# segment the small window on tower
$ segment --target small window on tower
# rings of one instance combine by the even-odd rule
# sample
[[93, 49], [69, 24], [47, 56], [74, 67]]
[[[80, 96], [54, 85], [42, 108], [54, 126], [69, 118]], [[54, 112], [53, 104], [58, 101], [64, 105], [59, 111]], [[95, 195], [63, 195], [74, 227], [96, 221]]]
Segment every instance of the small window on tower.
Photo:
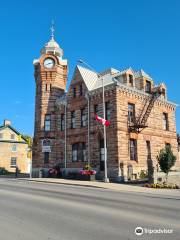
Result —
[[45, 116], [44, 129], [46, 131], [50, 131], [51, 129], [51, 115], [50, 114], [46, 114]]

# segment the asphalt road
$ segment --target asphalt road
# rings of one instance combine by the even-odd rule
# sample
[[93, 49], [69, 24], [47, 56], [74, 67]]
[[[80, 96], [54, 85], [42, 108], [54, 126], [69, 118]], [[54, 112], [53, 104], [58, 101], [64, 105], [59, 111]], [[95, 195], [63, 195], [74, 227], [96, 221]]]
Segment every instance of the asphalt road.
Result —
[[[180, 199], [169, 196], [161, 196], [139, 193], [135, 193], [119, 192], [103, 189], [72, 186], [29, 182], [10, 179], [0, 179], [0, 240], [113, 240], [140, 239], [149, 240], [153, 239], [157, 240], [162, 239], [180, 240]], [[150, 229], [159, 229], [163, 231], [165, 229], [171, 229], [172, 233], [144, 233], [140, 236], [135, 235], [135, 228], [139, 226], [143, 228]]]

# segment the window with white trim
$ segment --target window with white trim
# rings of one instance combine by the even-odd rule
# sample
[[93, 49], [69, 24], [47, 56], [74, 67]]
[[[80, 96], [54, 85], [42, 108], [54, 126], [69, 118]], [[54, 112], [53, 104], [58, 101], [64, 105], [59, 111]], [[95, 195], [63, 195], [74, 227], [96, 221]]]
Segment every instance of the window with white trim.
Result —
[[78, 159], [78, 144], [76, 143], [77, 144], [73, 144], [72, 147], [72, 161], [77, 161]]
[[130, 160], [133, 160], [137, 161], [137, 140], [135, 139], [130, 139]]
[[128, 120], [130, 123], [134, 122], [135, 118], [135, 104], [129, 103], [128, 104]]
[[87, 124], [87, 118], [86, 109], [81, 109], [81, 127], [85, 127]]
[[12, 146], [12, 150], [11, 148], [12, 152], [16, 152], [17, 150], [17, 146], [18, 145], [14, 144]]
[[10, 167], [11, 166], [12, 167], [16, 167], [17, 162], [17, 158], [15, 157], [11, 157]]
[[45, 115], [44, 128], [45, 131], [50, 131], [51, 129], [51, 115], [50, 114], [47, 114]]

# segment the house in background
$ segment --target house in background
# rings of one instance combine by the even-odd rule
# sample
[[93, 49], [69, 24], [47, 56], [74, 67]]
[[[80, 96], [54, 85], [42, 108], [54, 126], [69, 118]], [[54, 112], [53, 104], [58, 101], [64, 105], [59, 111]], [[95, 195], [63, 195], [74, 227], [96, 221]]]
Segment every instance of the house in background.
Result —
[[11, 126], [11, 122], [8, 120], [4, 120], [4, 125], [0, 127], [0, 168], [4, 168], [8, 171], [11, 172], [15, 172], [17, 166], [21, 173], [30, 173], [31, 159], [29, 153], [28, 143], [26, 139], [22, 136], [20, 132], [19, 132]]

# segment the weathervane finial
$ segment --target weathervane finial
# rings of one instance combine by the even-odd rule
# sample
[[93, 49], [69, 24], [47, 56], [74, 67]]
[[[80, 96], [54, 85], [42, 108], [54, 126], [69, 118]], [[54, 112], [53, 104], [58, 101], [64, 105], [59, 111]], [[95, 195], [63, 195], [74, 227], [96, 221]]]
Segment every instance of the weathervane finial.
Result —
[[54, 39], [54, 34], [55, 30], [54, 25], [54, 20], [52, 20], [51, 25], [51, 29], [50, 27], [51, 33], [51, 38]]

